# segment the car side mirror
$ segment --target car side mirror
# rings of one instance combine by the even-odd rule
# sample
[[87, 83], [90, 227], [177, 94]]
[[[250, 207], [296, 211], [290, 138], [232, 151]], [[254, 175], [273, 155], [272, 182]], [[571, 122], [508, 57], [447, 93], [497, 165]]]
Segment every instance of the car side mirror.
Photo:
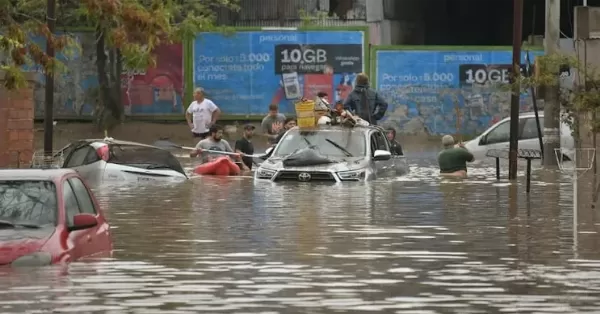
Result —
[[392, 156], [392, 155], [389, 151], [381, 150], [377, 150], [374, 152], [373, 159], [375, 161], [383, 161], [390, 160]]
[[78, 214], [73, 217], [73, 224], [67, 228], [70, 231], [84, 230], [97, 226], [98, 222], [95, 216], [90, 214], [84, 213], [80, 214]]
[[482, 145], [485, 145], [487, 142], [487, 135], [485, 135], [481, 137], [479, 143], [480, 147]]

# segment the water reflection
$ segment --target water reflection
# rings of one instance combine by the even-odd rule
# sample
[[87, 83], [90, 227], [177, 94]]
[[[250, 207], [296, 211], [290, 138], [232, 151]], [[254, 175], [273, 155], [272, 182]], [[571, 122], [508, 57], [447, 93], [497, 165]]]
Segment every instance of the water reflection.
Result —
[[[440, 180], [430, 158], [413, 165], [410, 176], [361, 184], [324, 185], [254, 182], [249, 178], [197, 178], [178, 185], [148, 186], [99, 186], [96, 191], [114, 229], [116, 251], [113, 259], [28, 271], [2, 270], [0, 285], [0, 313], [92, 312], [117, 313], [202, 313], [225, 312], [248, 313], [317, 313], [378, 311], [385, 313], [578, 313], [597, 310], [600, 305], [600, 252], [596, 233], [579, 233], [578, 256], [573, 253], [571, 187], [561, 175], [537, 171], [532, 181], [532, 193], [527, 197], [522, 171], [518, 185], [495, 180], [493, 168], [483, 167], [470, 170], [471, 177], [466, 181]], [[585, 232], [597, 232], [600, 225], [582, 220]], [[594, 217], [589, 208], [580, 208], [580, 217]]]

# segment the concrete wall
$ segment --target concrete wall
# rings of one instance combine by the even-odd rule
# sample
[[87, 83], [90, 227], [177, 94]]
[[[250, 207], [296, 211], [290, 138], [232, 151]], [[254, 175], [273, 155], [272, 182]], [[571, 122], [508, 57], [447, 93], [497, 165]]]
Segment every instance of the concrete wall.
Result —
[[[34, 135], [33, 120], [33, 89], [29, 87], [14, 91], [8, 91], [4, 88], [0, 88], [0, 168], [15, 168], [24, 165], [30, 164], [33, 154], [34, 148], [33, 139]], [[4, 73], [0, 73], [0, 83], [3, 83]]]
[[423, 1], [397, 0], [369, 0], [366, 4], [366, 20], [372, 32], [372, 37], [371, 44], [376, 45], [416, 45], [424, 43], [425, 29], [425, 22], [422, 13]]

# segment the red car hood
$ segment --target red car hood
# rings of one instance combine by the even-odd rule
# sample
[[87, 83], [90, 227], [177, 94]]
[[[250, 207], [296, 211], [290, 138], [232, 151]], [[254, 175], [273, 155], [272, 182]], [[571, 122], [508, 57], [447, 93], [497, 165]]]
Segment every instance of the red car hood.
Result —
[[16, 229], [8, 228], [0, 228], [0, 265], [5, 265], [9, 264], [19, 257], [39, 251], [52, 235], [54, 231], [54, 227], [44, 227], [37, 229], [30, 229], [20, 228]]

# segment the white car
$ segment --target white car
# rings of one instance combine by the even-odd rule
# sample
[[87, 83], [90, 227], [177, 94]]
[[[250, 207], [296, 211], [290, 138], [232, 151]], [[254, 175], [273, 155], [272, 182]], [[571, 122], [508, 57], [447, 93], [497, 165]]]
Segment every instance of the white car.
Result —
[[72, 168], [92, 184], [112, 181], [139, 182], [157, 181], [161, 182], [170, 181], [182, 181], [188, 178], [176, 157], [167, 150], [144, 144], [134, 142], [122, 141], [108, 138], [104, 139], [87, 139], [71, 143], [59, 151], [58, 155], [62, 155], [64, 159], [63, 168]]
[[[465, 147], [473, 154], [476, 160], [480, 161], [492, 158], [486, 157], [487, 151], [492, 149], [505, 150], [509, 150], [510, 126], [510, 118], [505, 118], [489, 128], [480, 135], [474, 139], [465, 143]], [[519, 116], [519, 126], [518, 149], [530, 149], [541, 150], [538, 137], [537, 125], [534, 112], [522, 113]], [[561, 148], [570, 150], [574, 150], [574, 140], [571, 129], [567, 124], [561, 121], [560, 134]], [[544, 116], [543, 112], [538, 112], [539, 119], [542, 132], [543, 132]]]
[[[384, 177], [395, 177], [409, 172], [409, 167], [404, 155], [397, 155], [390, 152], [391, 144], [387, 138], [383, 129], [375, 126], [356, 126], [352, 128], [340, 126], [320, 125], [319, 127], [308, 131], [296, 127], [288, 130], [272, 151], [268, 152], [269, 156], [258, 168], [255, 173], [255, 179], [265, 179], [275, 182], [287, 181], [306, 182], [329, 182], [368, 181]], [[315, 155], [297, 156], [313, 151]], [[316, 164], [315, 159], [321, 161]]]

